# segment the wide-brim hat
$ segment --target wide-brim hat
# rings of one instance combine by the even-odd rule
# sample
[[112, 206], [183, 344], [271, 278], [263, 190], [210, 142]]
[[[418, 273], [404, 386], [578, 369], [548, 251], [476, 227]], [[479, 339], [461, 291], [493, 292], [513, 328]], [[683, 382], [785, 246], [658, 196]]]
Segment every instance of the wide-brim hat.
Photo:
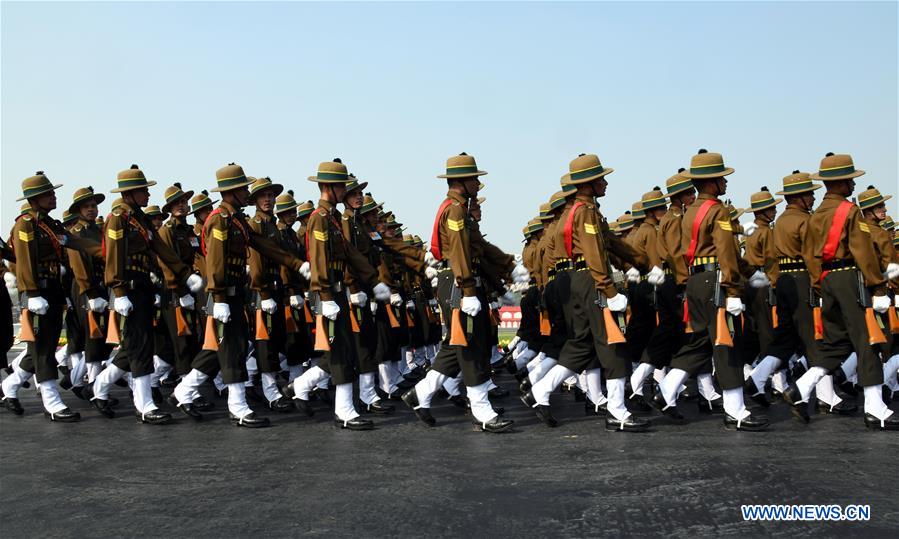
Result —
[[164, 194], [165, 202], [162, 208], [162, 212], [169, 212], [172, 204], [183, 198], [189, 199], [194, 195], [194, 191], [183, 191], [180, 182], [175, 182], [174, 184], [166, 189]]
[[348, 193], [355, 190], [364, 190], [368, 186], [368, 182], [359, 182], [357, 178], [351, 172], [348, 176], [348, 180], [346, 184], [346, 192]]
[[31, 205], [27, 202], [21, 206], [20, 209], [20, 215], [23, 215], [27, 213], [32, 209]]
[[476, 205], [481, 206], [486, 202], [486, 198], [484, 197], [478, 197], [475, 199]]
[[775, 198], [769, 191], [767, 187], [762, 187], [760, 191], [751, 195], [749, 211], [756, 212], [763, 211], [769, 208], [774, 207], [779, 203], [783, 202], [783, 198]]
[[147, 180], [144, 174], [136, 164], [132, 164], [130, 168], [120, 172], [117, 175], [117, 187], [110, 191], [114, 193], [122, 193], [127, 191], [150, 187], [156, 185], [156, 182]]
[[315, 176], [308, 177], [309, 181], [320, 183], [341, 183], [345, 184], [349, 181], [349, 177], [346, 166], [342, 162], [341, 158], [335, 158], [334, 160], [320, 163]]
[[775, 194], [781, 196], [799, 194], [816, 190], [823, 186], [814, 184], [811, 179], [811, 174], [794, 170], [793, 173], [783, 178], [783, 190]]
[[549, 220], [553, 218], [552, 210], [549, 203], [544, 203], [539, 206], [539, 210], [538, 219], [543, 220]]
[[865, 210], [876, 207], [892, 198], [891, 195], [883, 195], [873, 186], [869, 186], [866, 190], [859, 194], [857, 201], [860, 209]]
[[77, 189], [73, 195], [73, 200], [68, 209], [69, 213], [78, 213], [80, 204], [93, 199], [98, 204], [102, 203], [105, 199], [105, 195], [101, 193], [95, 193], [92, 186]]
[[118, 209], [122, 206], [124, 202], [122, 198], [117, 198], [112, 201], [110, 211], [114, 211]]
[[641, 219], [646, 217], [646, 215], [642, 205], [642, 201], [636, 202], [632, 204], [631, 212], [630, 212], [632, 219]]
[[568, 199], [576, 193], [577, 191], [576, 187], [572, 185], [567, 185], [562, 189], [553, 194], [550, 199], [550, 209], [554, 210], [566, 204]]
[[241, 166], [234, 163], [230, 163], [216, 171], [216, 178], [217, 186], [210, 190], [214, 192], [225, 192], [251, 185], [255, 179], [248, 178]]
[[864, 175], [866, 171], [855, 168], [852, 158], [849, 154], [835, 154], [830, 152], [825, 155], [820, 164], [819, 171], [810, 176], [812, 180], [833, 181], [852, 179]]
[[377, 203], [370, 193], [366, 193], [363, 199], [363, 203], [359, 211], [360, 214], [364, 214], [368, 213], [372, 211], [379, 210], [383, 207], [383, 203]]
[[600, 160], [596, 154], [581, 154], [569, 163], [569, 172], [561, 177], [561, 183], [563, 186], [580, 184], [589, 182], [609, 174], [615, 169], [603, 167]]
[[617, 225], [616, 229], [620, 232], [632, 228], [634, 225], [633, 216], [627, 212], [620, 216], [616, 221]]
[[17, 202], [29, 199], [55, 190], [63, 185], [59, 184], [54, 185], [46, 176], [43, 171], [38, 171], [34, 175], [23, 180], [22, 185], [23, 197], [16, 199]]
[[892, 218], [888, 214], [884, 220], [880, 222], [880, 226], [885, 230], [889, 231], [893, 231], [895, 227], [895, 224]]
[[145, 208], [144, 213], [147, 217], [153, 218], [158, 217], [166, 218], [169, 213], [162, 211], [158, 205], [150, 205]]
[[299, 206], [299, 205], [294, 198], [292, 190], [288, 190], [288, 192], [277, 197], [274, 206], [274, 213], [277, 214], [293, 210]]
[[684, 176], [685, 168], [680, 168], [677, 173], [666, 180], [666, 187], [667, 195], [669, 198], [675, 195], [688, 190], [693, 190], [694, 188], [692, 181], [689, 177]]
[[200, 193], [193, 197], [190, 201], [190, 214], [194, 214], [200, 210], [204, 208], [212, 206], [215, 202], [209, 196], [209, 192], [203, 189]]
[[689, 169], [681, 173], [684, 176], [691, 179], [712, 179], [726, 176], [733, 173], [735, 169], [725, 166], [722, 154], [709, 152], [704, 149], [700, 149], [697, 154], [692, 157]]
[[311, 201], [306, 201], [298, 206], [298, 218], [303, 217], [311, 213], [315, 210], [315, 204]]
[[454, 156], [447, 159], [446, 164], [446, 170], [445, 174], [438, 175], [437, 178], [450, 179], [457, 179], [481, 176], [488, 172], [479, 170], [474, 157], [462, 151], [458, 156]]
[[68, 210], [64, 210], [62, 213], [62, 218], [61, 220], [64, 225], [72, 222], [78, 219], [78, 213], [73, 213]]
[[733, 221], [738, 220], [741, 216], [745, 214], [745, 210], [736, 208], [730, 201], [727, 201], [726, 206], [727, 212], [728, 210], [730, 220]]
[[654, 187], [653, 190], [644, 194], [641, 199], [641, 204], [643, 212], [647, 210], [659, 207], [667, 207], [667, 196], [661, 191], [660, 187]]
[[253, 198], [262, 191], [270, 189], [275, 197], [279, 196], [283, 192], [284, 188], [282, 184], [277, 184], [272, 182], [271, 178], [267, 177], [262, 177], [255, 180], [250, 186], [250, 197]]

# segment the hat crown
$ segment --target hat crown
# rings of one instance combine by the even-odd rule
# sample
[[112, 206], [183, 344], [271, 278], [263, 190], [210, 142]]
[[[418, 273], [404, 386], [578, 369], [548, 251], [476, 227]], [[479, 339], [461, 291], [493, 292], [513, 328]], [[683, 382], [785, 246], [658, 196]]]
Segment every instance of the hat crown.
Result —
[[83, 187], [76, 190], [73, 194], [73, 200], [78, 200], [87, 196], [93, 195], [94, 191], [92, 187], [88, 186], [89, 187]]
[[216, 177], [217, 181], [230, 180], [235, 180], [247, 177], [246, 176], [241, 166], [232, 163], [221, 168], [216, 171]]
[[699, 169], [700, 174], [704, 168], [723, 167], [724, 163], [723, 156], [719, 153], [707, 152], [703, 152], [692, 156], [690, 169]]
[[597, 168], [602, 166], [600, 160], [596, 154], [583, 154], [572, 160], [569, 165], [569, 173], [573, 174]]
[[766, 190], [762, 190], [751, 195], [750, 202], [753, 204], [761, 202], [767, 202], [773, 200], [774, 198], [772, 193]]
[[472, 156], [464, 153], [459, 155], [450, 157], [446, 161], [446, 167], [449, 173], [453, 169], [470, 167], [477, 168], [476, 159]]
[[284, 194], [280, 195], [276, 198], [276, 204], [291, 204], [295, 202], [294, 198], [289, 192]]
[[146, 180], [144, 173], [138, 168], [133, 168], [137, 166], [133, 164], [131, 168], [121, 171], [117, 174], [117, 181], [130, 180]]
[[848, 167], [854, 167], [853, 158], [848, 154], [836, 154], [825, 156], [821, 161], [819, 169], [822, 173], [831, 170]]
[[569, 194], [562, 190], [561, 190], [554, 193], [551, 197], [549, 202], [551, 209], [555, 209], [565, 204], [565, 202]]
[[177, 196], [183, 192], [180, 186], [172, 185], [174, 186], [167, 187], [164, 193], [164, 197], [167, 201], [176, 196]]
[[335, 174], [340, 174], [344, 176], [348, 176], [347, 167], [341, 162], [327, 161], [321, 163], [318, 168], [319, 173], [325, 172]]
[[52, 184], [49, 179], [43, 172], [36, 173], [36, 175], [29, 177], [22, 181], [22, 189], [27, 197], [29, 192], [43, 191], [52, 186]]

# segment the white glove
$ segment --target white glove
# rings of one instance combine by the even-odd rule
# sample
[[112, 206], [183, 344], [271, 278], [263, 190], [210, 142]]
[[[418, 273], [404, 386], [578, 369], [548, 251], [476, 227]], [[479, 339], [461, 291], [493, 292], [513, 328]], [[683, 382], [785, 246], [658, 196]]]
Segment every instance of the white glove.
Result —
[[665, 275], [662, 269], [657, 266], [653, 266], [647, 276], [649, 283], [655, 286], [663, 285], [665, 279]]
[[407, 310], [413, 310], [415, 309], [415, 305], [414, 301], [410, 300], [406, 302], [405, 306]]
[[515, 301], [515, 296], [512, 291], [507, 291], [499, 298], [502, 304], [508, 306], [514, 305]]
[[397, 293], [392, 293], [389, 297], [390, 304], [394, 306], [398, 306], [402, 304], [402, 300], [401, 296]]
[[741, 224], [743, 231], [743, 235], [747, 237], [752, 236], [755, 231], [757, 230], [758, 226], [754, 221], [750, 221]]
[[150, 279], [152, 284], [157, 285], [160, 283], [159, 279], [155, 272], [150, 272]]
[[273, 299], [270, 298], [262, 300], [260, 307], [262, 311], [270, 315], [275, 313], [277, 309], [277, 302]]
[[105, 311], [108, 307], [108, 301], [101, 297], [96, 297], [98, 298], [89, 299], [88, 302], [89, 309], [93, 312], [97, 313], [101, 313]]
[[370, 307], [372, 315], [376, 315], [378, 307], [378, 305], [376, 302], [372, 302], [368, 305], [370, 305]]
[[12, 271], [7, 271], [4, 275], [5, 284], [7, 288], [13, 290], [17, 288], [17, 280], [15, 275]]
[[633, 267], [626, 271], [626, 278], [628, 282], [636, 283], [640, 281], [640, 273], [638, 269]]
[[607, 306], [610, 311], [615, 312], [622, 312], [626, 310], [628, 302], [626, 295], [619, 293], [612, 297], [607, 299]]
[[65, 276], [67, 272], [66, 267], [65, 265], [60, 265], [59, 271], [60, 275], [60, 277]]
[[894, 305], [898, 310], [899, 308], [899, 294], [897, 294], [894, 298]]
[[214, 319], [222, 323], [226, 323], [229, 322], [231, 313], [229, 304], [225, 303], [214, 303], [213, 307], [213, 311], [212, 315]]
[[387, 301], [390, 297], [390, 291], [389, 287], [385, 284], [381, 282], [376, 285], [373, 289], [373, 292], [377, 301]]
[[[506, 346], [506, 350], [512, 350], [512, 354], [514, 358], [515, 351], [519, 348], [519, 343], [523, 342], [517, 334]], [[526, 346], [526, 341], [525, 344]]]
[[38, 297], [28, 297], [27, 307], [29, 311], [37, 315], [42, 315], [46, 314], [49, 308], [48, 302], [42, 297], [38, 296]]
[[323, 301], [321, 304], [322, 315], [331, 320], [336, 320], [337, 317], [340, 311], [340, 307], [336, 302], [332, 301]]
[[311, 279], [311, 268], [308, 260], [301, 265], [299, 272], [307, 280]]
[[194, 297], [190, 294], [185, 294], [179, 298], [179, 303], [181, 307], [185, 309], [192, 310], [195, 308], [195, 301]]
[[[433, 308], [435, 309], [438, 308], [438, 301], [435, 299], [430, 299], [429, 301], [429, 305]], [[897, 296], [897, 299], [899, 299], [899, 296]]]
[[186, 284], [190, 291], [194, 293], [198, 292], [202, 290], [204, 286], [203, 280], [201, 276], [197, 274], [191, 274], [188, 278]]
[[499, 302], [495, 301], [493, 301], [489, 303], [489, 307], [492, 311], [493, 310], [499, 309], [500, 305]]
[[889, 280], [896, 279], [899, 275], [899, 264], [895, 263], [889, 263], [887, 267], [885, 274], [884, 272], [884, 277]]
[[438, 279], [439, 278], [435, 277], [431, 279], [431, 284], [432, 288], [437, 288], [438, 286]]
[[770, 281], [765, 273], [760, 270], [758, 270], [750, 277], [749, 281], [750, 287], [758, 289], [770, 285]]
[[461, 303], [461, 310], [466, 314], [470, 316], [476, 316], [480, 312], [481, 308], [481, 304], [479, 300], [476, 296], [463, 296]]
[[435, 266], [439, 263], [438, 262], [431, 252], [427, 251], [425, 254], [424, 259], [426, 263], [430, 266]]
[[430, 266], [427, 266], [424, 271], [426, 278], [431, 279], [436, 278], [438, 274], [438, 271], [434, 268]]
[[292, 295], [289, 299], [290, 306], [295, 309], [299, 309], [303, 307], [304, 303], [304, 299], [302, 295]]
[[872, 301], [872, 306], [875, 311], [882, 314], [886, 312], [890, 306], [890, 301], [888, 296], [882, 295], [884, 296], [873, 296]]
[[358, 306], [362, 306], [367, 302], [368, 298], [365, 292], [359, 291], [361, 292], [354, 293], [350, 295], [350, 300], [351, 304]]
[[115, 312], [124, 317], [128, 316], [133, 308], [132, 304], [127, 296], [120, 297], [116, 297], [114, 301], [114, 308]]
[[526, 283], [530, 280], [530, 276], [528, 271], [523, 265], [519, 264], [515, 266], [512, 272], [513, 282], [518, 283]]
[[159, 294], [155, 294], [154, 297], [154, 306], [158, 308], [159, 307], [161, 306], [161, 297]]
[[727, 312], [734, 316], [740, 315], [744, 311], [744, 306], [741, 299], [736, 297], [729, 297], [726, 299], [726, 303], [725, 307]]

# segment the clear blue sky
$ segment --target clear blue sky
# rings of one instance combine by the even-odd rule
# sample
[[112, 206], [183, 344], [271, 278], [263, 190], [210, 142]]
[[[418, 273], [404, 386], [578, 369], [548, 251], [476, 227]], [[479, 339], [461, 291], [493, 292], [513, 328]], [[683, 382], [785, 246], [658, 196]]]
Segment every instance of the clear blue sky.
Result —
[[[116, 172], [136, 162], [155, 180], [154, 202], [159, 202], [165, 185], [177, 180], [194, 189], [214, 186], [214, 170], [230, 161], [239, 162], [250, 175], [267, 175], [295, 190], [299, 198], [314, 198], [315, 185], [306, 180], [320, 161], [339, 156], [414, 232], [427, 237], [445, 186], [437, 177], [447, 157], [462, 151], [475, 155], [486, 176], [484, 229], [492, 240], [508, 250], [518, 251], [521, 227], [558, 186], [569, 160], [581, 152], [597, 153], [605, 164], [616, 169], [601, 210], [612, 220], [653, 185], [660, 185], [701, 147], [720, 152], [734, 169], [730, 194], [741, 207], [762, 184], [775, 189], [792, 169], [813, 170], [825, 152], [849, 152], [868, 174], [860, 182], [897, 194], [897, 3], [469, 3], [321, 4], [291, 3], [33, 4], [2, 2], [2, 180], [0, 227], [8, 230], [17, 211], [21, 180], [40, 168], [60, 184], [61, 208], [76, 187], [89, 184], [106, 192], [114, 186]], [[896, 198], [888, 203], [896, 218]]]

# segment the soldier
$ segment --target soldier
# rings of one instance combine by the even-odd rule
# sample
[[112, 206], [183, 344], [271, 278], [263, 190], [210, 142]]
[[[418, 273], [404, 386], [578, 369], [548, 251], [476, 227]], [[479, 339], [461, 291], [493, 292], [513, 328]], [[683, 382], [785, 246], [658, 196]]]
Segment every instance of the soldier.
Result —
[[486, 296], [472, 259], [472, 247], [470, 239], [471, 219], [468, 213], [469, 201], [477, 197], [479, 177], [487, 173], [479, 170], [473, 157], [464, 153], [447, 159], [446, 172], [437, 177], [446, 179], [449, 190], [437, 213], [431, 243], [431, 251], [436, 260], [445, 260], [448, 267], [439, 273], [437, 294], [447, 327], [446, 337], [427, 376], [402, 396], [403, 401], [414, 410], [418, 418], [427, 426], [433, 426], [436, 422], [430, 411], [431, 398], [447, 380], [462, 374], [472, 415], [478, 429], [487, 432], [502, 432], [511, 428], [513, 421], [501, 419], [490, 403], [488, 397], [490, 370], [489, 366], [490, 352], [488, 343], [489, 321], [482, 306], [486, 306]]
[[61, 185], [54, 185], [41, 170], [22, 182], [23, 196], [20, 200], [28, 200], [29, 209], [17, 218], [12, 235], [16, 277], [23, 312], [22, 325], [32, 335], [22, 334], [23, 340], [27, 343], [25, 356], [2, 383], [2, 398], [7, 409], [19, 416], [24, 412], [18, 399], [18, 389], [34, 374], [39, 387], [46, 415], [51, 421], [72, 422], [80, 421], [80, 415], [66, 407], [59, 394], [57, 384], [57, 363], [54, 356], [62, 327], [64, 310], [66, 306], [66, 293], [60, 279], [66, 263], [66, 248], [73, 248], [94, 256], [99, 255], [99, 245], [69, 233], [48, 213], [56, 208], [56, 191]]
[[[108, 308], [108, 293], [104, 280], [105, 269], [103, 260], [94, 258], [70, 249], [68, 253], [70, 266], [74, 275], [77, 294], [74, 303], [74, 308], [81, 320], [81, 326], [85, 334], [84, 351], [73, 363], [68, 377], [72, 386], [72, 391], [80, 398], [87, 400], [88, 396], [84, 391], [84, 376], [87, 375], [87, 383], [92, 385], [101, 370], [101, 363], [109, 357], [112, 347], [106, 343], [105, 332]], [[102, 230], [96, 223], [98, 212], [98, 205], [106, 199], [102, 193], [95, 193], [92, 186], [75, 190], [69, 212], [77, 216], [77, 224], [71, 229], [74, 234], [99, 244], [102, 240]]]
[[698, 199], [687, 209], [683, 219], [681, 245], [687, 245], [684, 254], [691, 274], [686, 287], [688, 323], [693, 333], [689, 343], [681, 348], [671, 361], [671, 369], [660, 384], [660, 390], [653, 399], [654, 406], [676, 422], [683, 422], [683, 417], [676, 409], [677, 392], [687, 377], [708, 370], [710, 356], [714, 365], [715, 374], [723, 391], [724, 423], [726, 428], [740, 430], [762, 430], [768, 426], [767, 418], [751, 414], [743, 402], [743, 374], [740, 354], [742, 333], [741, 315], [744, 309], [741, 297], [739, 255], [731, 216], [718, 197], [726, 193], [727, 179], [734, 169], [725, 166], [721, 155], [701, 149], [692, 159], [690, 169], [680, 174], [692, 180], [699, 193]]
[[[522, 231], [524, 236], [525, 245], [522, 251], [522, 261], [530, 276], [530, 280], [520, 302], [521, 318], [515, 339], [509, 343], [508, 348], [513, 350], [513, 359], [516, 370], [524, 368], [528, 361], [534, 357], [540, 352], [545, 338], [541, 333], [540, 322], [541, 312], [540, 307], [542, 284], [542, 264], [537, 250], [537, 246], [544, 233], [544, 225], [542, 221], [536, 218], [529, 221]], [[523, 352], [531, 350], [527, 355]]]
[[630, 211], [627, 211], [615, 221], [617, 236], [624, 240], [626, 240], [631, 233], [635, 230], [635, 223]]
[[554, 244], [564, 246], [566, 257], [571, 261], [569, 298], [563, 307], [570, 337], [563, 346], [556, 365], [522, 397], [522, 402], [534, 409], [537, 415], [547, 426], [554, 427], [558, 424], [549, 409], [549, 396], [564, 380], [585, 370], [595, 378], [600, 367], [605, 369], [608, 396], [606, 426], [607, 430], [634, 431], [646, 430], [650, 424], [647, 420], [633, 416], [625, 406], [625, 379], [629, 366], [624, 358], [616, 353], [603, 317], [610, 318], [611, 313], [624, 313], [628, 302], [627, 297], [616, 289], [611, 278], [610, 252], [634, 266], [646, 267], [646, 260], [638, 255], [619, 238], [613, 236], [594, 202], [595, 197], [604, 197], [608, 183], [605, 177], [614, 170], [603, 166], [598, 157], [592, 154], [582, 154], [570, 162], [569, 173], [562, 177], [562, 185], [576, 185], [575, 202], [566, 210], [554, 232]]
[[344, 201], [348, 176], [347, 169], [340, 159], [320, 164], [316, 175], [307, 179], [317, 183], [321, 194], [318, 207], [309, 218], [305, 240], [310, 268], [310, 299], [313, 303], [316, 317], [316, 349], [324, 352], [318, 364], [296, 379], [292, 387], [294, 401], [298, 409], [311, 416], [308, 400], [312, 389], [330, 376], [335, 386], [335, 424], [342, 428], [353, 430], [368, 430], [374, 427], [370, 420], [360, 418], [353, 401], [353, 382], [356, 377], [357, 357], [350, 319], [351, 315], [345, 287], [345, 272], [351, 272], [355, 286], [367, 296], [370, 290], [378, 301], [390, 297], [389, 287], [377, 280], [377, 273], [367, 260], [346, 238], [336, 206]]
[[855, 179], [865, 173], [856, 169], [850, 155], [828, 153], [822, 160], [818, 173], [812, 175], [811, 179], [824, 181], [827, 192], [821, 204], [810, 217], [803, 254], [811, 281], [821, 295], [822, 340], [819, 345], [820, 365], [812, 365], [810, 360], [810, 367], [784, 395], [797, 418], [804, 422], [810, 421], [805, 406], [812, 389], [822, 377], [838, 370], [840, 363], [854, 351], [857, 355], [858, 382], [864, 389], [865, 426], [879, 430], [899, 430], [899, 418], [884, 404], [882, 396], [883, 372], [881, 363], [872, 345], [884, 336], [874, 320], [873, 312], [884, 313], [891, 305], [886, 293], [886, 282], [875, 254], [869, 225], [865, 222], [859, 208], [847, 200], [855, 188]]
[[[209, 196], [208, 191], [204, 190], [192, 197], [190, 201], [190, 214], [194, 216], [193, 233], [196, 238], [201, 238], [204, 224], [207, 218], [214, 208], [215, 203]], [[193, 326], [197, 328], [196, 342], [200, 343], [204, 341], [207, 312], [206, 313], [207, 299], [205, 289], [196, 292], [195, 312], [198, 318]], [[200, 275], [204, 282], [208, 282], [205, 265], [205, 254], [202, 248], [195, 248], [195, 256], [193, 264], [194, 270]], [[173, 380], [169, 378], [161, 381], [161, 385], [166, 385], [167, 380]]]
[[12, 314], [12, 304], [10, 294], [15, 291], [17, 284], [14, 271], [11, 272], [4, 260], [14, 262], [14, 256], [11, 249], [4, 239], [0, 236], [0, 274], [3, 278], [7, 289], [0, 292], [0, 352], [2, 352], [2, 357], [0, 357], [0, 368], [6, 369], [8, 366], [7, 354], [14, 342], [14, 330]]

